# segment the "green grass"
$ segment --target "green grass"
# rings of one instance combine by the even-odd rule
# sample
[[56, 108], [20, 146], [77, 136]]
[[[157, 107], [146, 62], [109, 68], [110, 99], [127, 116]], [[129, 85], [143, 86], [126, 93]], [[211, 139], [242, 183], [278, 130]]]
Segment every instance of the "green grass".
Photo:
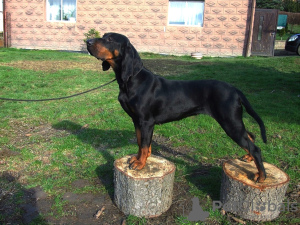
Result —
[[[0, 151], [9, 150], [17, 154], [0, 158], [0, 174], [5, 171], [22, 175], [22, 185], [25, 189], [40, 186], [55, 200], [51, 212], [58, 218], [65, 215], [64, 207], [66, 203], [60, 198], [66, 191], [73, 191], [77, 193], [94, 192], [113, 193], [112, 172], [114, 160], [128, 154], [136, 153], [138, 147], [133, 142], [135, 135], [132, 123], [117, 101], [118, 93], [118, 85], [114, 83], [100, 90], [71, 99], [47, 102], [16, 102], [0, 101]], [[289, 191], [293, 191], [299, 183], [300, 115], [300, 57], [205, 58], [200, 61], [187, 57], [161, 56], [145, 53], [141, 57], [148, 60], [161, 59], [183, 60], [195, 63], [184, 66], [186, 73], [166, 77], [170, 79], [190, 80], [197, 79], [217, 79], [231, 83], [243, 91], [266, 124], [268, 143], [264, 144], [261, 139], [258, 124], [245, 112], [244, 121], [248, 129], [257, 135], [257, 145], [261, 147], [264, 161], [275, 165], [284, 170], [291, 178]], [[84, 54], [52, 51], [36, 51], [12, 49], [0, 49], [0, 97], [34, 99], [59, 97], [69, 95], [95, 87], [114, 78], [113, 71], [104, 72], [95, 70], [91, 67], [82, 68], [83, 64], [93, 62], [100, 64], [93, 57]], [[153, 152], [164, 151], [164, 145], [174, 149], [184, 149], [182, 157], [165, 156], [177, 165], [176, 182], [187, 182], [191, 195], [206, 199], [206, 210], [211, 210], [211, 202], [219, 199], [220, 178], [222, 170], [220, 160], [239, 157], [246, 153], [231, 141], [216, 122], [208, 116], [197, 116], [155, 127], [155, 137], [162, 137], [165, 141], [154, 143]], [[101, 178], [103, 185], [91, 185], [82, 189], [73, 189], [71, 183], [78, 179], [94, 180]], [[231, 223], [217, 211], [210, 215], [210, 220], [220, 224]], [[299, 219], [287, 218], [284, 213], [273, 223], [300, 223]], [[146, 224], [148, 220], [129, 217], [128, 224]], [[27, 61], [33, 61], [33, 65], [40, 61], [46, 61], [45, 66], [30, 66]], [[57, 60], [72, 66], [64, 69], [57, 66]], [[176, 220], [178, 224], [184, 224], [185, 218], [179, 216]], [[12, 189], [11, 185], [5, 185], [6, 190]], [[14, 190], [22, 188], [17, 185]], [[16, 194], [18, 200], [23, 199]], [[25, 65], [19, 63], [26, 61]]]

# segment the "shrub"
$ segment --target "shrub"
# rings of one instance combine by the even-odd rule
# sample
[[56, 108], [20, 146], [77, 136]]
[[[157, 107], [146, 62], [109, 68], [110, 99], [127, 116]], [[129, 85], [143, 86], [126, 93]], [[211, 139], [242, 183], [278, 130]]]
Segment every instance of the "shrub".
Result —
[[278, 32], [278, 34], [281, 38], [282, 41], [282, 37], [285, 35], [286, 31], [284, 28], [283, 29], [279, 29]]
[[85, 39], [83, 41], [86, 43], [87, 40], [94, 38], [101, 38], [100, 32], [93, 28], [91, 29], [86, 33], [84, 33]]

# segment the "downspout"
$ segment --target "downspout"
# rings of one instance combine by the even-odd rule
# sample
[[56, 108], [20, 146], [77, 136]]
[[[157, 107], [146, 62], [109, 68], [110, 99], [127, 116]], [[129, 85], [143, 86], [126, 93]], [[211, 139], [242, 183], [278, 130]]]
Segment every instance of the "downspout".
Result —
[[249, 57], [251, 55], [252, 39], [254, 23], [255, 12], [256, 4], [256, 0], [252, 0], [251, 12], [250, 19], [249, 31], [248, 42], [246, 46], [246, 55], [244, 56]]
[[7, 30], [6, 17], [6, 13], [5, 0], [3, 0], [3, 26], [4, 24], [3, 29], [4, 29], [3, 31], [4, 47], [8, 47], [7, 42]]

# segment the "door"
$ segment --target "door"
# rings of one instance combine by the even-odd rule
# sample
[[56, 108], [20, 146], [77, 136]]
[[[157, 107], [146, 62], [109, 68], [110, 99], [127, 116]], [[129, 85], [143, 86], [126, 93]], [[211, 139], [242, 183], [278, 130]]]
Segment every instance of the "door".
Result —
[[253, 31], [252, 42], [251, 55], [262, 56], [274, 56], [275, 35], [276, 33], [277, 26], [278, 10], [270, 9], [256, 9], [255, 12]]

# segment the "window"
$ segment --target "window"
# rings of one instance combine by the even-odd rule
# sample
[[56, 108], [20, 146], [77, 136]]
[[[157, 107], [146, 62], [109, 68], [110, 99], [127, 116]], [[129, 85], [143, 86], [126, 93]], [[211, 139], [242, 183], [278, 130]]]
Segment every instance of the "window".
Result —
[[264, 19], [264, 16], [260, 16], [259, 28], [258, 37], [258, 41], [261, 41], [262, 37], [262, 31]]
[[76, 0], [47, 0], [47, 20], [50, 21], [68, 21], [75, 22], [76, 20]]
[[184, 25], [199, 26], [203, 26], [204, 3], [204, 1], [173, 1], [169, 0], [169, 12], [168, 21], [169, 25]]

